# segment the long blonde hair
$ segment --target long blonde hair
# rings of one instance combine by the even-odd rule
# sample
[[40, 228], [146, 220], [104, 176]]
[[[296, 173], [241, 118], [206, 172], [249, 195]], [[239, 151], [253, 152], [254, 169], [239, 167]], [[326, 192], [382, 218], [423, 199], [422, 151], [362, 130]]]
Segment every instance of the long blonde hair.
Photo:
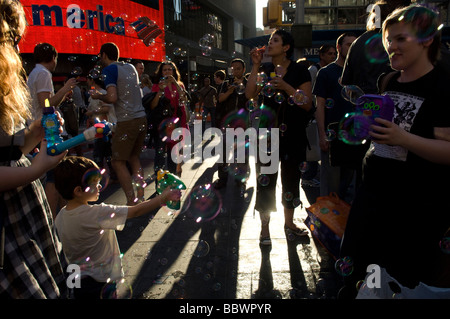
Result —
[[19, 123], [23, 123], [25, 119], [30, 118], [30, 98], [26, 83], [26, 74], [19, 54], [15, 46], [25, 31], [26, 26], [25, 13], [23, 8], [19, 1], [11, 0], [0, 0], [0, 126], [3, 131], [9, 135], [13, 134], [15, 126]]

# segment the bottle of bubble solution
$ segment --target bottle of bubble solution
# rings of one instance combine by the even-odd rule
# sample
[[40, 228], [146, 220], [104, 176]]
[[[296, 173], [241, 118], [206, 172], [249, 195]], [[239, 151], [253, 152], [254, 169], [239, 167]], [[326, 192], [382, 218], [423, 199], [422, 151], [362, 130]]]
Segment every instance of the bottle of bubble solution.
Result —
[[43, 110], [43, 114], [41, 122], [43, 127], [45, 131], [45, 138], [47, 141], [47, 149], [51, 152], [55, 153], [57, 151], [54, 149], [50, 150], [51, 146], [61, 143], [62, 141], [59, 130], [60, 130], [60, 123], [57, 116], [55, 112], [55, 109], [52, 105], [51, 107], [48, 99], [45, 100], [45, 106]]

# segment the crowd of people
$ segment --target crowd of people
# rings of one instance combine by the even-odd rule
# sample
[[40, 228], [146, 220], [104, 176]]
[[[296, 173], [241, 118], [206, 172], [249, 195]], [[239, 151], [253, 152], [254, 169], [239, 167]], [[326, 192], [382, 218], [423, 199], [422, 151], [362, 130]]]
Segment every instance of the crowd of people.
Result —
[[[280, 174], [285, 236], [308, 236], [308, 231], [294, 223], [294, 212], [300, 202], [300, 188], [309, 143], [306, 129], [312, 117], [317, 124], [321, 162], [307, 162], [314, 175], [320, 170], [320, 195], [325, 196], [333, 192], [352, 205], [341, 248], [341, 257], [351, 257], [355, 271], [346, 278], [340, 297], [353, 298], [357, 295], [356, 282], [364, 278], [368, 264], [378, 264], [405, 286], [413, 288], [421, 282], [436, 287], [450, 287], [448, 255], [443, 254], [438, 245], [450, 227], [450, 217], [445, 188], [438, 186], [450, 173], [450, 115], [445, 103], [446, 85], [449, 75], [440, 64], [441, 37], [437, 13], [420, 5], [410, 5], [410, 1], [379, 1], [383, 23], [381, 28], [369, 27], [373, 17], [369, 16], [368, 31], [359, 37], [351, 33], [340, 34], [334, 45], [322, 45], [318, 63], [293, 60], [294, 38], [288, 31], [275, 29], [264, 49], [255, 48], [250, 51], [250, 68], [243, 59], [235, 58], [229, 62], [230, 73], [220, 70], [203, 79], [204, 86], [196, 92], [187, 92], [176, 64], [171, 61], [160, 62], [153, 75], [145, 74], [145, 65], [141, 60], [131, 64], [119, 60], [120, 50], [115, 43], [103, 43], [99, 56], [102, 70], [93, 69], [87, 74], [88, 99], [85, 107], [76, 76], [70, 76], [56, 93], [51, 78], [57, 64], [58, 52], [49, 42], [36, 45], [34, 53], [36, 65], [30, 75], [25, 74], [17, 47], [26, 27], [25, 13], [19, 1], [0, 0], [0, 68], [5, 75], [0, 82], [0, 149], [1, 193], [0, 298], [69, 298], [65, 270], [68, 264], [78, 263], [83, 266], [83, 258], [89, 255], [89, 267], [82, 268], [82, 288], [74, 291], [76, 299], [99, 298], [104, 284], [123, 277], [119, 248], [114, 231], [123, 229], [126, 219], [142, 215], [163, 205], [169, 200], [180, 200], [180, 190], [167, 189], [155, 198], [145, 200], [142, 182], [144, 175], [140, 157], [148, 133], [153, 137], [151, 144], [155, 149], [154, 173], [162, 169], [183, 177], [182, 163], [173, 159], [174, 147], [187, 142], [183, 139], [172, 140], [170, 134], [176, 128], [189, 129], [190, 95], [197, 94], [202, 112], [202, 134], [209, 115], [212, 127], [224, 131], [231, 113], [247, 117], [237, 125], [245, 129], [251, 127], [280, 130], [277, 142], [279, 173], [262, 174], [265, 163], [256, 158], [257, 189], [255, 208], [261, 216], [260, 245], [271, 246], [270, 225], [271, 213], [276, 211], [276, 185]], [[88, 128], [103, 120], [116, 124], [112, 140], [96, 139], [92, 161], [76, 150], [77, 156], [69, 156], [67, 151], [55, 156], [48, 156], [44, 129], [41, 121], [43, 108], [47, 103], [59, 111], [60, 132], [72, 137], [78, 134], [79, 122], [77, 108], [84, 108]], [[346, 85], [360, 87], [364, 93], [389, 95], [395, 104], [393, 121], [378, 118], [370, 128], [368, 143], [347, 143], [339, 138], [339, 123], [344, 116], [354, 110], [354, 104], [341, 93]], [[90, 203], [98, 201], [104, 167], [119, 182], [126, 199], [123, 206]], [[387, 58], [376, 63], [364, 52], [366, 40], [380, 34]], [[224, 160], [215, 165], [218, 177], [213, 186], [218, 190], [228, 186], [231, 166]], [[236, 165], [240, 177], [234, 180], [238, 186], [245, 188], [249, 167], [249, 153], [243, 162]], [[253, 121], [254, 101], [270, 115], [262, 122]], [[423, 218], [429, 218], [433, 225], [422, 228]], [[222, 139], [224, 157], [228, 155], [226, 139]], [[264, 52], [272, 61], [262, 63]], [[420, 228], [420, 235], [412, 233]]]

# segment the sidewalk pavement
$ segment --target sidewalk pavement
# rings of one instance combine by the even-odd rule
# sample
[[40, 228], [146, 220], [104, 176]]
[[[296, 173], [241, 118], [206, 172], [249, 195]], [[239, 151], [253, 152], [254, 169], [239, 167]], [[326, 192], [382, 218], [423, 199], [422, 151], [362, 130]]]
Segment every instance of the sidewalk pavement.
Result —
[[[194, 210], [189, 207], [192, 203], [188, 199], [194, 188], [213, 183], [217, 178], [216, 156], [197, 164], [194, 159], [183, 165], [182, 179], [188, 189], [183, 192], [181, 211], [175, 212], [164, 207], [140, 217], [128, 220], [125, 227], [117, 236], [122, 254], [125, 277], [124, 290], [132, 293], [132, 299], [319, 299], [335, 299], [343, 281], [334, 269], [334, 260], [327, 252], [311, 235], [292, 241], [285, 237], [283, 210], [281, 203], [281, 186], [279, 180], [277, 187], [277, 211], [271, 214], [270, 227], [272, 246], [259, 246], [260, 221], [259, 213], [254, 210], [256, 191], [256, 179], [253, 160], [250, 165], [250, 172], [245, 191], [236, 185], [230, 172], [227, 187], [217, 191], [213, 190], [206, 202], [199, 203], [198, 209]], [[303, 222], [307, 216], [305, 208], [312, 204], [318, 195], [319, 188], [302, 186], [301, 191], [302, 206], [296, 208], [294, 216], [297, 225], [306, 228]], [[149, 183], [145, 190], [145, 198], [155, 195], [153, 162], [155, 150], [145, 148], [141, 157], [145, 177]], [[110, 204], [126, 204], [125, 196], [118, 183], [108, 186], [101, 194], [100, 200]], [[215, 212], [219, 213], [213, 220], [206, 220]], [[204, 213], [203, 220], [197, 222], [200, 215]], [[211, 145], [218, 142], [213, 139]]]

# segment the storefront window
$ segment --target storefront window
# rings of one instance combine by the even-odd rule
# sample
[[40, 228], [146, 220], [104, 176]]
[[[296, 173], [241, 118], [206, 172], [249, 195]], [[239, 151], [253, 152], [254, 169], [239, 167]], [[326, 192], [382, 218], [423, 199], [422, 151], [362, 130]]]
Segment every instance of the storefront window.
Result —
[[[220, 49], [225, 49], [223, 42], [224, 34], [223, 19], [219, 16], [213, 13], [201, 5], [198, 1], [192, 0], [164, 0], [164, 11], [165, 23], [168, 28], [166, 31], [174, 34], [178, 36], [186, 38], [195, 42], [199, 41], [205, 34], [210, 34], [214, 36], [214, 47]], [[175, 6], [174, 2], [177, 2]]]

